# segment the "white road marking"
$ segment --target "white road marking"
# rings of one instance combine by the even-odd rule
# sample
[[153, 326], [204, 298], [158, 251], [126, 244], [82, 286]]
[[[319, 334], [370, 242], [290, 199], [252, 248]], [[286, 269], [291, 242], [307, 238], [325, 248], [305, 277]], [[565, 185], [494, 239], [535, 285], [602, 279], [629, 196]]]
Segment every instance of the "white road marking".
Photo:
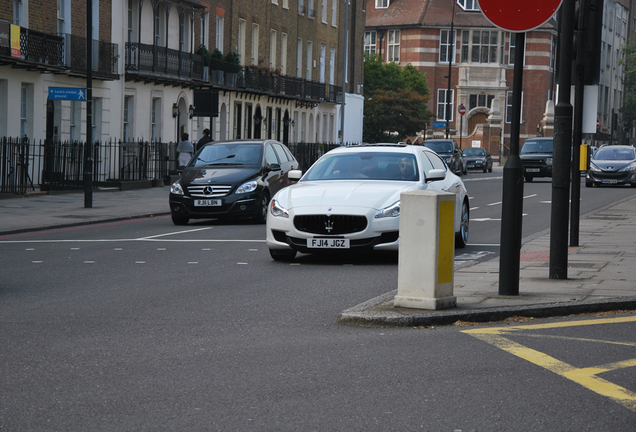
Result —
[[28, 248], [24, 250], [28, 251], [33, 251], [36, 249], [32, 248]]
[[41, 263], [44, 261], [32, 261], [32, 263]]
[[167, 249], [165, 248], [157, 248], [158, 251], [164, 251]]
[[84, 261], [84, 264], [91, 264], [95, 263], [95, 261]]
[[489, 206], [493, 206], [502, 204], [502, 202], [497, 202], [493, 203], [487, 204]]
[[239, 262], [236, 264], [241, 265], [248, 265], [248, 263], [243, 262]]
[[536, 194], [532, 194], [530, 195], [522, 197], [525, 198], [523, 199], [534, 197], [538, 195]]
[[135, 261], [135, 264], [144, 264], [147, 262], [143, 261]]
[[198, 264], [198, 262], [188, 262], [188, 264]]
[[124, 249], [122, 248], [116, 248], [113, 250], [118, 251], [120, 251]]
[[70, 250], [80, 250], [80, 248], [74, 247], [75, 248], [70, 248]]
[[471, 210], [471, 211], [479, 209], [479, 207], [473, 207], [469, 209]]
[[139, 240], [147, 239], [151, 239], [161, 237], [180, 234], [195, 232], [212, 229], [211, 228], [213, 227], [206, 227], [202, 228], [194, 229], [190, 230], [180, 231], [168, 233], [145, 237], [139, 238]]

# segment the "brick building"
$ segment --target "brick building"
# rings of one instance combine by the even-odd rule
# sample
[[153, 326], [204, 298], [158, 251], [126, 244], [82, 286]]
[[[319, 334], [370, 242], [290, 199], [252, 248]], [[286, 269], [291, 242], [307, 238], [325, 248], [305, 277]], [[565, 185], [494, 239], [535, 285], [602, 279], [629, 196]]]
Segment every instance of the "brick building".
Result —
[[[366, 13], [365, 52], [379, 54], [384, 61], [394, 61], [404, 65], [410, 63], [425, 74], [431, 95], [429, 106], [432, 116], [428, 130], [420, 133], [420, 138], [445, 137], [448, 116], [449, 134], [459, 142], [461, 138], [463, 148], [474, 146], [486, 147], [496, 158], [501, 152], [505, 155], [510, 132], [515, 35], [495, 27], [481, 14], [476, 0], [458, 0], [455, 6], [452, 1], [434, 0], [367, 0]], [[533, 136], [552, 133], [553, 117], [551, 106], [555, 89], [555, 62], [557, 27], [553, 19], [544, 25], [526, 34], [520, 140]], [[459, 105], [464, 105], [466, 112], [462, 119], [458, 112]], [[449, 84], [449, 65], [451, 78]]]
[[[215, 2], [191, 0], [92, 0], [93, 140], [119, 139], [176, 142], [181, 132], [188, 132], [192, 140], [197, 140], [204, 128], [212, 128], [214, 140], [257, 137], [270, 137], [290, 142], [361, 142], [363, 62], [364, 2], [336, 0], [219, 0]], [[0, 136], [80, 141], [86, 138], [86, 104], [80, 101], [49, 99], [49, 88], [86, 88], [86, 2], [66, 0], [13, 0], [0, 3]], [[195, 103], [195, 91], [218, 100], [216, 116], [202, 115]], [[206, 54], [216, 49], [225, 56], [232, 51], [238, 53], [239, 65], [226, 62], [209, 62]], [[344, 136], [339, 136], [344, 123]]]

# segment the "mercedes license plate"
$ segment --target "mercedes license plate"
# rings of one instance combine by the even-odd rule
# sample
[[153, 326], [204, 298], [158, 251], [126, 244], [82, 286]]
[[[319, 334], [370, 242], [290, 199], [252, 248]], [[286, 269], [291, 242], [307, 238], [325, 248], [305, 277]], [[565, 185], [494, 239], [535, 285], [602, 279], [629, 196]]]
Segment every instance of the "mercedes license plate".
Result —
[[349, 249], [349, 239], [323, 238], [312, 238], [307, 240], [307, 248], [341, 249]]
[[196, 199], [194, 203], [196, 207], [202, 206], [200, 207], [211, 206], [221, 206], [222, 204], [222, 200], [218, 199]]

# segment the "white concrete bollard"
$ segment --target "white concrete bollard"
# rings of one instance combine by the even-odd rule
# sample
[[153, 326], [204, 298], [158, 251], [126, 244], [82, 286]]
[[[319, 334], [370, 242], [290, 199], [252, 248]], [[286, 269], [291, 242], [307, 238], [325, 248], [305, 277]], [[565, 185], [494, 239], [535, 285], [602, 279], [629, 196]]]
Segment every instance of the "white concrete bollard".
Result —
[[413, 191], [401, 194], [399, 246], [398, 292], [394, 299], [394, 306], [434, 310], [456, 307], [456, 298], [453, 294], [454, 234], [455, 194], [433, 191]]

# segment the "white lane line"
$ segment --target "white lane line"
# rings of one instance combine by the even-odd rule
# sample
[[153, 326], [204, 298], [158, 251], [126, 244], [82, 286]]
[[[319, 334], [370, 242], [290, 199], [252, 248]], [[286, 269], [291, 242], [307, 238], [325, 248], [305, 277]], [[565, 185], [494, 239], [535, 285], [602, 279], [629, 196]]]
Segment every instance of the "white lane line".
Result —
[[493, 203], [487, 204], [489, 206], [493, 206], [502, 204], [502, 202], [497, 202]]
[[80, 248], [74, 247], [72, 248], [69, 249], [71, 250], [80, 250]]
[[248, 251], [253, 252], [255, 252], [259, 250], [257, 249], [248, 249]]
[[135, 264], [144, 264], [147, 262], [143, 261], [135, 261]]
[[530, 194], [532, 195], [528, 195], [523, 197], [524, 199], [534, 197], [538, 195], [536, 194]]
[[36, 249], [34, 248], [27, 248], [24, 250], [29, 251], [33, 251]]
[[123, 248], [114, 248], [115, 251], [119, 251], [123, 250]]
[[168, 233], [160, 234], [152, 236], [145, 237], [139, 238], [137, 239], [140, 240], [151, 239], [161, 237], [181, 234], [195, 232], [212, 229], [212, 227], [205, 227], [203, 228], [199, 228], [190, 230], [180, 231]]
[[473, 207], [469, 209], [471, 210], [471, 211], [479, 209], [479, 207]]
[[211, 248], [203, 248], [202, 251], [211, 251]]
[[44, 261], [32, 261], [32, 263], [41, 263]]
[[198, 262], [188, 262], [188, 264], [198, 264]]
[[244, 262], [239, 262], [236, 264], [241, 265], [248, 265], [248, 263]]
[[91, 264], [95, 263], [95, 261], [84, 261], [84, 264]]
[[231, 243], [265, 243], [267, 240], [259, 240], [249, 239], [245, 240], [235, 239], [203, 239], [181, 240], [157, 239], [139, 238], [137, 239], [102, 239], [82, 240], [78, 239], [74, 240], [12, 240], [0, 241], [0, 244], [17, 244], [22, 243], [26, 244], [33, 243], [99, 243], [125, 242], [148, 241], [153, 242], [201, 242], [224, 243], [224, 242]]
[[157, 248], [158, 251], [164, 251], [168, 249], [165, 248]]

